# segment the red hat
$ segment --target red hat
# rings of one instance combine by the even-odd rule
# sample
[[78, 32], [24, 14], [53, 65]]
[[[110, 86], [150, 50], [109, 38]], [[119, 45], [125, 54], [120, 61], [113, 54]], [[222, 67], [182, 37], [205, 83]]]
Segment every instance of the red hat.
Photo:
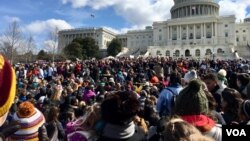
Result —
[[0, 56], [0, 93], [1, 91], [0, 96], [0, 126], [4, 123], [8, 114], [8, 112], [14, 101], [16, 90], [16, 76], [14, 70], [6, 59], [1, 55]]

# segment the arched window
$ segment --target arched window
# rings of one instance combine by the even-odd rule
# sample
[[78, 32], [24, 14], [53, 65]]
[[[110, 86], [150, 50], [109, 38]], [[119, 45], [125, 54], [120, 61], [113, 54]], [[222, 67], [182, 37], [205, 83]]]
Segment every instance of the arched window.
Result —
[[168, 49], [165, 53], [165, 56], [170, 56], [170, 51]]
[[206, 49], [206, 55], [211, 55], [212, 53], [211, 49]]
[[217, 50], [217, 54], [223, 54], [224, 51], [220, 48], [218, 49]]
[[186, 51], [185, 49], [185, 56], [187, 57], [191, 56], [190, 52], [191, 51], [187, 49]]
[[197, 49], [195, 51], [195, 56], [199, 57], [200, 55], [200, 51], [201, 50]]
[[180, 55], [180, 51], [178, 50], [176, 50], [174, 55], [175, 57], [179, 57]]
[[161, 55], [161, 51], [157, 50], [156, 53], [156, 55]]

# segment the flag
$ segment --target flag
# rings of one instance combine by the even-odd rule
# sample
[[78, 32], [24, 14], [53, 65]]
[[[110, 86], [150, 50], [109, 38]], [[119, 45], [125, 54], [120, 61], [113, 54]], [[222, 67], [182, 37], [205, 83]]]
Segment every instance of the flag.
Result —
[[93, 18], [95, 17], [94, 14], [89, 15]]

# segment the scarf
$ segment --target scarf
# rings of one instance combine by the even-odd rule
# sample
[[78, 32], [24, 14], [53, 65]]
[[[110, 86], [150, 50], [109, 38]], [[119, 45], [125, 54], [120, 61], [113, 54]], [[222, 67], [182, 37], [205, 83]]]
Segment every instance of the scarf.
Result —
[[196, 127], [202, 132], [206, 132], [212, 129], [215, 125], [215, 121], [208, 117], [208, 116], [200, 114], [201, 115], [188, 115], [182, 116], [182, 119], [188, 122], [189, 123], [190, 123]]

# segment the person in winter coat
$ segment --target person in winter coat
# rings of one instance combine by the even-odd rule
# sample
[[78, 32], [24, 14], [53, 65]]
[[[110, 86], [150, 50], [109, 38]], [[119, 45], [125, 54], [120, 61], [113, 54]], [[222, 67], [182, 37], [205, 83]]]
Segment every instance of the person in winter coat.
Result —
[[160, 94], [158, 98], [156, 108], [158, 112], [161, 117], [164, 116], [168, 116], [172, 114], [173, 112], [174, 101], [174, 97], [177, 96], [182, 89], [181, 82], [181, 75], [177, 72], [173, 72], [170, 76], [170, 83], [168, 87], [163, 89]]
[[219, 127], [222, 125], [217, 124], [213, 119], [208, 116], [209, 109], [208, 100], [204, 91], [202, 87], [202, 83], [200, 79], [195, 79], [191, 81], [190, 81], [187, 87], [186, 87], [181, 91], [176, 100], [175, 107], [175, 114], [176, 114], [182, 118], [183, 120], [188, 122], [195, 126], [196, 128], [200, 130], [203, 135], [210, 137], [217, 141], [222, 141], [222, 129]]
[[13, 105], [16, 94], [16, 76], [14, 70], [11, 66], [8, 60], [1, 55], [0, 56], [0, 92], [1, 97], [0, 100], [0, 140], [3, 141], [7, 140], [11, 135], [21, 128], [21, 127], [18, 122], [14, 123], [15, 124], [9, 123], [9, 121], [7, 119], [11, 106]]
[[102, 118], [104, 122], [102, 129], [101, 127], [101, 132], [100, 137], [97, 141], [125, 141], [123, 140], [130, 141], [144, 141], [145, 139], [145, 134], [143, 130], [134, 123], [134, 118], [138, 112], [140, 107], [140, 103], [135, 94], [129, 91], [124, 91], [122, 92], [120, 91], [113, 94], [108, 95], [101, 105], [101, 108]]

